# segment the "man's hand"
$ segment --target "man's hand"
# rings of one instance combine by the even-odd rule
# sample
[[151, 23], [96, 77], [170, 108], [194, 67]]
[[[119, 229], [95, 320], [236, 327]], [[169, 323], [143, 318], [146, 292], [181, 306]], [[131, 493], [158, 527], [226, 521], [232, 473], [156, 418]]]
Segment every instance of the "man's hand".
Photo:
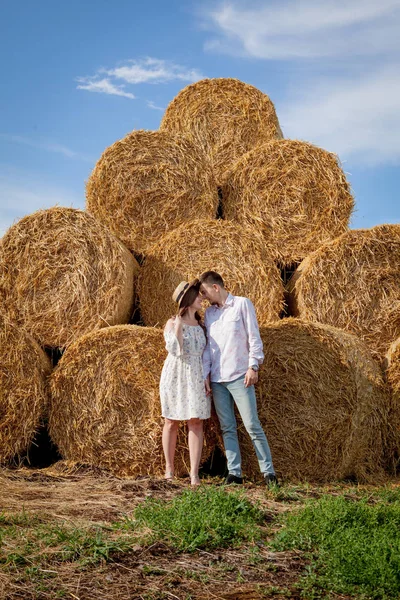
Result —
[[246, 373], [245, 376], [244, 383], [246, 388], [251, 386], [257, 383], [258, 381], [258, 372], [253, 371], [253, 369], [249, 368]]
[[204, 381], [205, 386], [206, 396], [209, 396], [211, 393], [210, 376], [208, 376]]

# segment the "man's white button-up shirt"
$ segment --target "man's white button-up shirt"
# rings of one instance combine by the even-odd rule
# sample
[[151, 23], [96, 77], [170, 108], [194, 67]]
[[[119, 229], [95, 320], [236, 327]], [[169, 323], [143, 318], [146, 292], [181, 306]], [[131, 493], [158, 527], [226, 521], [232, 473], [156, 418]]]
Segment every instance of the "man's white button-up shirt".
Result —
[[259, 331], [255, 310], [251, 301], [247, 298], [229, 294], [223, 306], [213, 305], [206, 309], [204, 323], [207, 330], [207, 345], [203, 355], [203, 368], [204, 378], [210, 375], [211, 382], [227, 382], [232, 381], [244, 375], [250, 366], [257, 366], [263, 362], [264, 357], [263, 346]]

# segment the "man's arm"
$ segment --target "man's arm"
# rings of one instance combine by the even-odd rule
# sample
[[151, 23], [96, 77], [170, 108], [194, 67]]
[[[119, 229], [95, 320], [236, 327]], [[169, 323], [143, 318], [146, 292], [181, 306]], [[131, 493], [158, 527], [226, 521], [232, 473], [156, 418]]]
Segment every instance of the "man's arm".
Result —
[[245, 375], [244, 385], [247, 387], [251, 386], [257, 383], [258, 379], [258, 367], [264, 360], [263, 346], [259, 331], [255, 310], [253, 304], [249, 299], [245, 298], [242, 307], [242, 314], [245, 327], [248, 338], [249, 348], [248, 370]]
[[248, 338], [249, 348], [249, 361], [248, 366], [250, 367], [254, 366], [257, 368], [264, 361], [263, 344], [260, 335], [255, 309], [250, 299], [245, 298], [242, 307], [242, 311], [243, 319]]

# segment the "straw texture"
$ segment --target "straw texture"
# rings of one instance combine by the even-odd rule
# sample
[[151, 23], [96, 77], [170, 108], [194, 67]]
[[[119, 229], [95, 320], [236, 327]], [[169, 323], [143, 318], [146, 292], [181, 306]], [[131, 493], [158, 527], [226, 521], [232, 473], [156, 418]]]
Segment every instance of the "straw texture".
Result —
[[157, 240], [162, 234], [186, 221], [197, 217], [212, 218], [216, 216], [219, 199], [211, 169], [201, 148], [183, 137], [164, 132], [139, 130], [131, 133], [105, 150], [89, 178], [86, 189], [86, 209], [102, 222], [135, 253], [146, 253], [149, 245]]
[[393, 404], [393, 411], [391, 419], [395, 433], [393, 444], [393, 451], [394, 455], [397, 460], [397, 468], [400, 469], [400, 337], [392, 343], [386, 356], [385, 367], [386, 365], [386, 376], [392, 396]]
[[64, 347], [77, 337], [91, 330], [113, 324], [128, 322], [133, 308], [134, 279], [140, 266], [125, 247], [89, 214], [72, 208], [54, 207], [47, 210], [40, 210], [23, 218], [9, 229], [2, 239], [0, 250], [0, 310], [16, 323], [23, 326], [42, 346]]
[[300, 261], [323, 243], [331, 240], [346, 231], [354, 204], [349, 185], [335, 155], [306, 142], [294, 140], [276, 140], [253, 149], [236, 162], [225, 176], [222, 188], [223, 208], [225, 218], [257, 228], [275, 249], [276, 255], [282, 264], [289, 264]]
[[[164, 471], [164, 461], [161, 442], [162, 422], [159, 395], [159, 383], [162, 367], [166, 354], [162, 330], [131, 325], [121, 325], [100, 330], [82, 337], [68, 348], [61, 359], [50, 380], [51, 399], [49, 417], [49, 433], [65, 459], [104, 468], [120, 476], [158, 475]], [[182, 475], [189, 463], [186, 437], [182, 425], [177, 446], [176, 473]], [[211, 429], [207, 421], [203, 461], [207, 458], [215, 444]]]
[[273, 103], [268, 96], [252, 86], [231, 78], [218, 78], [203, 80], [188, 86], [181, 91], [168, 106], [159, 129], [173, 133], [181, 133], [191, 136], [197, 144], [204, 148], [211, 163], [216, 180], [219, 186], [226, 170], [241, 156], [252, 148], [269, 140], [283, 137]]
[[224, 280], [227, 289], [235, 295], [248, 296], [254, 303], [260, 325], [278, 318], [283, 305], [283, 286], [278, 269], [274, 263], [266, 245], [255, 231], [221, 220], [197, 220], [179, 227], [161, 238], [150, 250], [141, 269], [138, 285], [141, 315], [147, 325], [163, 325], [177, 310], [177, 305], [171, 299], [172, 293], [181, 280], [192, 280], [206, 270], [214, 270], [220, 273]]
[[[377, 480], [384, 477], [383, 469], [392, 459], [386, 454], [393, 437], [392, 425], [390, 421], [391, 401], [381, 371], [362, 342], [352, 335], [332, 327], [288, 318], [261, 329], [265, 355], [265, 360], [260, 372], [260, 379], [256, 388], [259, 416], [270, 444], [275, 467], [279, 475], [285, 478], [320, 482], [351, 477], [360, 481]], [[240, 438], [245, 472], [248, 476], [257, 477], [260, 470], [249, 437], [242, 427]]]
[[34, 437], [46, 408], [48, 399], [47, 395], [46, 378], [51, 373], [51, 365], [45, 354], [34, 340], [20, 327], [12, 324], [0, 316], [0, 463], [4, 463], [27, 449]]
[[323, 246], [306, 258], [300, 265], [289, 283], [293, 313], [305, 319], [330, 324], [357, 334], [372, 350], [383, 356], [392, 342], [400, 336], [400, 291], [398, 269], [400, 262], [400, 225], [382, 225], [369, 229], [351, 230], [332, 242]]

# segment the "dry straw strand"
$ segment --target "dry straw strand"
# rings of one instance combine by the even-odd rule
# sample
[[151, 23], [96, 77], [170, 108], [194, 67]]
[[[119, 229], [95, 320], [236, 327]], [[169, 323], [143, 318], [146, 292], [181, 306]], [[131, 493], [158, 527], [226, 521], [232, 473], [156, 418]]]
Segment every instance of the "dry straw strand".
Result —
[[384, 355], [392, 342], [400, 336], [400, 290], [398, 274], [398, 266], [400, 262], [400, 225], [382, 225], [369, 229], [351, 230], [333, 241], [322, 246], [306, 258], [300, 265], [289, 283], [293, 313], [305, 319], [329, 324], [356, 334], [379, 356]]
[[278, 269], [272, 259], [267, 246], [255, 231], [223, 220], [196, 220], [179, 227], [164, 236], [150, 248], [141, 270], [138, 285], [141, 315], [145, 323], [152, 326], [163, 326], [166, 322], [177, 310], [176, 304], [171, 300], [172, 293], [181, 280], [193, 280], [205, 271], [214, 270], [221, 274], [228, 290], [234, 294], [248, 297], [254, 302], [260, 325], [277, 319], [283, 306], [283, 286]]
[[216, 216], [219, 201], [218, 194], [211, 170], [201, 149], [186, 138], [165, 132], [139, 130], [129, 134], [106, 149], [93, 170], [86, 187], [86, 209], [102, 222], [135, 253], [146, 253], [149, 246], [168, 230], [196, 217], [212, 218]]
[[232, 78], [203, 79], [186, 87], [174, 98], [167, 108], [160, 126], [160, 130], [188, 135], [205, 149], [217, 182], [220, 186], [224, 174], [238, 158], [256, 146], [276, 138], [281, 138], [282, 134], [273, 103], [268, 96], [252, 86]]
[[253, 149], [237, 161], [226, 174], [222, 186], [223, 208], [225, 218], [257, 228], [262, 232], [269, 244], [273, 245], [277, 256], [283, 265], [298, 262], [325, 242], [332, 240], [347, 230], [354, 203], [346, 177], [335, 155], [309, 143], [296, 140], [275, 140]]
[[33, 338], [20, 327], [0, 317], [0, 463], [7, 462], [17, 455], [26, 451], [31, 443], [44, 415], [48, 403], [46, 380], [51, 371], [51, 365], [46, 355]]
[[139, 269], [138, 263], [127, 249], [102, 225], [89, 214], [77, 209], [58, 207], [38, 211], [23, 218], [9, 229], [3, 237], [0, 252], [0, 310], [15, 322], [23, 326], [42, 346], [64, 347], [77, 337], [91, 330], [113, 324], [128, 322], [133, 308], [134, 282]]
[[[159, 395], [159, 380], [166, 353], [162, 330], [132, 325], [119, 325], [84, 335], [66, 350], [50, 380], [51, 398], [49, 416], [49, 433], [65, 459], [106, 469], [120, 476], [160, 475], [164, 468], [161, 441], [162, 424]], [[184, 430], [182, 425], [177, 445], [176, 474], [183, 474], [188, 465], [188, 453]], [[207, 422], [205, 430], [206, 437], [202, 460], [207, 458], [215, 445], [211, 422]]]
[[[346, 478], [355, 478], [359, 481], [379, 480], [384, 478], [384, 468], [393, 461], [387, 453], [393, 435], [390, 398], [380, 369], [363, 343], [351, 334], [329, 326], [288, 318], [261, 329], [264, 346], [265, 359], [256, 388], [259, 416], [270, 444], [275, 467], [278, 473], [286, 479], [325, 482]], [[253, 477], [259, 476], [258, 463], [248, 435], [241, 426], [240, 437], [245, 473]]]

